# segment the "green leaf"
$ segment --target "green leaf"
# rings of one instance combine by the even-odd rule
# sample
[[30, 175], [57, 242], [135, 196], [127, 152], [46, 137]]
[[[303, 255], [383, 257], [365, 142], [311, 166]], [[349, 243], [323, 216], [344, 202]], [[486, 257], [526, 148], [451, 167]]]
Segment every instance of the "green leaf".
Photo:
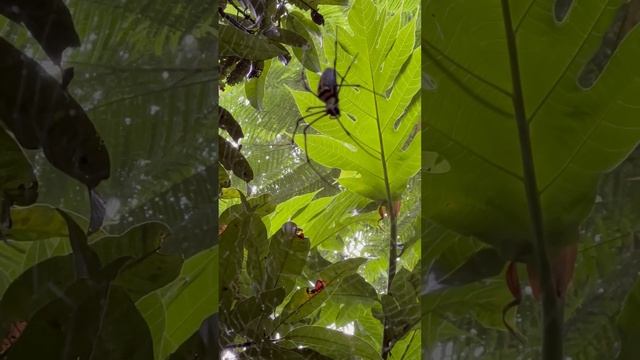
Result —
[[284, 223], [294, 218], [294, 217], [298, 212], [306, 207], [318, 193], [321, 190], [318, 190], [313, 192], [293, 197], [277, 205], [275, 211], [269, 215], [264, 219], [266, 224], [270, 224], [268, 234], [270, 236], [280, 229]]
[[330, 289], [326, 289], [313, 295], [307, 293], [307, 288], [302, 288], [295, 291], [283, 309], [282, 312], [276, 321], [278, 325], [283, 323], [294, 324], [305, 318], [319, 309], [324, 302], [328, 299], [332, 290]]
[[23, 359], [50, 357], [69, 359], [82, 358], [105, 359], [122, 358], [146, 360], [153, 360], [153, 349], [148, 327], [125, 291], [116, 286], [95, 286], [81, 280], [67, 289], [63, 296], [51, 302], [37, 312], [29, 322], [19, 341], [11, 349], [8, 355], [10, 358]]
[[425, 314], [422, 321], [422, 325], [424, 330], [422, 333], [422, 342], [424, 347], [431, 348], [438, 342], [465, 335], [466, 333], [451, 322], [443, 318], [433, 311], [432, 313]]
[[31, 164], [25, 156], [22, 150], [15, 141], [6, 131], [2, 130], [0, 133], [0, 198], [24, 207], [30, 205], [36, 201], [38, 193], [38, 184]]
[[265, 60], [288, 53], [282, 48], [277, 46], [269, 41], [269, 39], [263, 36], [259, 36], [248, 34], [231, 25], [222, 24], [218, 24], [220, 40], [220, 56], [234, 56], [255, 61], [260, 60]]
[[102, 266], [100, 259], [93, 249], [90, 248], [88, 244], [87, 236], [71, 216], [61, 209], [56, 209], [59, 214], [63, 217], [67, 224], [69, 236], [69, 241], [71, 245], [74, 262], [74, 268], [76, 277], [86, 279], [96, 279]]
[[297, 236], [295, 224], [288, 222], [283, 225], [281, 230], [271, 237], [270, 241], [269, 254], [266, 260], [266, 264], [265, 268], [266, 274], [266, 282], [265, 289], [271, 289], [279, 287], [283, 287], [288, 294], [293, 288], [306, 263], [306, 260], [310, 249], [309, 238], [302, 239]]
[[285, 20], [285, 26], [289, 29], [301, 35], [305, 39], [307, 40], [307, 44], [301, 48], [293, 48], [293, 52], [295, 56], [305, 68], [316, 73], [321, 71], [319, 59], [318, 55], [311, 33], [319, 33], [318, 26], [298, 11], [291, 11]]
[[[160, 326], [164, 326], [162, 339], [159, 343], [154, 341], [154, 351], [157, 359], [165, 359], [172, 353], [200, 327], [202, 320], [216, 312], [218, 307], [218, 246], [205, 250], [186, 260], [178, 278], [163, 288], [149, 294], [138, 301], [138, 307], [151, 328], [152, 333], [160, 332]], [[158, 308], [159, 304], [148, 297], [160, 297], [165, 313], [164, 325], [157, 322]]]
[[[415, 132], [420, 116], [420, 102], [416, 99], [420, 85], [420, 49], [414, 49], [415, 34], [409, 30], [392, 35], [384, 30], [396, 28], [398, 19], [389, 17], [369, 0], [356, 0], [349, 14], [349, 22], [353, 35], [344, 30], [337, 29], [339, 44], [336, 70], [342, 75], [357, 54], [357, 59], [349, 71], [345, 83], [358, 85], [362, 88], [342, 87], [339, 94], [341, 116], [337, 119], [352, 136], [347, 135], [337, 121], [328, 118], [315, 122], [313, 126], [321, 135], [307, 135], [306, 149], [302, 135], [294, 139], [307, 153], [311, 159], [325, 166], [341, 169], [340, 183], [350, 190], [373, 200], [386, 200], [386, 191], [382, 161], [386, 163], [391, 195], [392, 199], [399, 199], [409, 179], [417, 173], [420, 167], [420, 134]], [[313, 93], [291, 90], [302, 115], [308, 107], [321, 105]], [[334, 44], [335, 33], [329, 36], [325, 32], [324, 47], [327, 58], [326, 64], [332, 64], [336, 51]], [[306, 72], [311, 88], [315, 88], [319, 78], [317, 74]], [[387, 56], [394, 48], [401, 49], [410, 48], [410, 52], [395, 50], [395, 57]], [[413, 16], [407, 26], [414, 29], [417, 17]], [[385, 160], [381, 156], [380, 137], [383, 138]]]
[[420, 300], [419, 296], [421, 283], [419, 275], [417, 273], [420, 269], [415, 272], [410, 272], [403, 268], [400, 268], [393, 280], [389, 293], [381, 295], [382, 310], [382, 314], [373, 314], [383, 322], [386, 318], [387, 335], [390, 340], [394, 342], [400, 339], [416, 325], [420, 322], [421, 317]]
[[356, 273], [360, 266], [367, 262], [367, 259], [363, 258], [352, 258], [334, 263], [324, 268], [318, 272], [317, 277], [327, 282], [327, 286], [331, 285], [332, 282], [341, 280], [345, 277], [352, 274]]
[[640, 318], [640, 280], [637, 280], [625, 299], [622, 307], [616, 321], [617, 326], [620, 332], [620, 339], [621, 343], [620, 348], [620, 352], [617, 359], [621, 360], [634, 359], [640, 349], [640, 345], [637, 340], [640, 335], [640, 330], [637, 325]]
[[157, 291], [151, 293], [137, 301], [135, 305], [145, 320], [147, 324], [151, 334], [156, 359], [159, 359], [158, 355], [158, 350], [164, 340], [166, 317], [166, 310], [162, 298]]
[[149, 293], [168, 284], [177, 277], [183, 264], [183, 260], [180, 256], [163, 254], [158, 253], [154, 253], [146, 257], [139, 259], [132, 259], [121, 271], [113, 282], [115, 284], [125, 289], [133, 301], [135, 301]]
[[428, 272], [434, 276], [437, 282], [446, 285], [462, 285], [494, 276], [500, 273], [504, 266], [505, 260], [499, 255], [495, 249], [472, 237], [463, 236], [427, 220], [423, 225], [425, 229], [423, 239], [428, 246], [423, 258], [426, 263], [430, 264]]
[[404, 337], [395, 343], [394, 344], [390, 353], [390, 360], [420, 359], [422, 350], [421, 343], [421, 329], [417, 329], [410, 332]]
[[303, 346], [306, 346], [324, 355], [334, 359], [380, 359], [380, 356], [374, 348], [365, 341], [358, 337], [351, 335], [347, 335], [339, 331], [317, 326], [303, 326], [294, 329], [283, 337], [284, 339], [293, 341]]
[[7, 232], [7, 237], [15, 241], [32, 241], [43, 240], [53, 238], [67, 238], [69, 233], [66, 222], [62, 216], [52, 207], [44, 205], [37, 205], [24, 208], [12, 208], [11, 215], [13, 222], [13, 227]]
[[213, 329], [217, 324], [216, 314], [204, 320], [200, 328], [172, 354], [169, 360], [190, 360], [202, 358], [205, 359], [212, 359], [218, 356], [220, 352], [218, 346], [218, 340]]
[[457, 316], [472, 314], [476, 320], [485, 327], [501, 330], [505, 330], [502, 320], [502, 308], [512, 300], [512, 296], [502, 278], [494, 278], [489, 280], [477, 282], [462, 286], [439, 289], [428, 293], [422, 296], [420, 301], [423, 316], [449, 314]]
[[321, 198], [314, 200], [301, 212], [292, 219], [303, 228], [306, 236], [310, 238], [312, 247], [317, 246], [336, 237], [337, 234], [351, 224], [368, 220], [368, 218], [359, 217], [352, 212], [354, 208], [364, 207], [369, 201], [365, 198], [351, 191], [344, 191], [334, 196]]
[[251, 79], [245, 83], [245, 93], [250, 103], [255, 109], [259, 110], [263, 110], [262, 100], [264, 96], [265, 84], [266, 78], [267, 78], [271, 62], [270, 60], [264, 62], [264, 67], [261, 74], [258, 78]]
[[[602, 174], [614, 168], [634, 149], [640, 137], [640, 128], [636, 125], [640, 104], [637, 94], [640, 86], [635, 80], [639, 74], [635, 62], [640, 54], [639, 31], [612, 35], [616, 39], [625, 39], [615, 48], [603, 48], [610, 37], [608, 30], [616, 18], [618, 1], [593, 2], [574, 8], [560, 24], [553, 17], [551, 0], [531, 4], [517, 3], [512, 10], [517, 30], [520, 75], [530, 133], [545, 230], [544, 237], [554, 247], [576, 242], [575, 231], [593, 207], [598, 182]], [[507, 258], [528, 260], [531, 253], [529, 216], [524, 191], [520, 147], [513, 112], [511, 81], [503, 21], [485, 21], [502, 17], [500, 3], [482, 4], [472, 1], [463, 1], [450, 6], [441, 2], [430, 2], [425, 10], [434, 20], [426, 23], [424, 43], [427, 59], [425, 66], [430, 85], [423, 92], [424, 104], [430, 110], [423, 130], [428, 138], [425, 149], [445, 158], [451, 168], [448, 172], [436, 174], [426, 173], [423, 200], [427, 217], [462, 234], [473, 235], [497, 248]], [[609, 54], [604, 60], [601, 69], [594, 74], [592, 70], [597, 55], [603, 51]], [[469, 36], [460, 37], [452, 35], [460, 28], [475, 29]], [[592, 85], [582, 84], [586, 72], [591, 72]], [[544, 56], [534, 56], [540, 49], [545, 49]]]
[[[284, 299], [285, 293], [283, 288], [277, 288], [262, 293], [258, 296], [254, 296], [236, 303], [233, 309], [225, 310], [227, 312], [221, 314], [224, 328], [229, 327], [237, 334], [245, 336], [252, 339], [258, 340], [261, 332], [264, 328], [257, 328], [258, 324], [264, 326], [266, 322], [271, 321], [266, 319]], [[263, 322], [253, 322], [253, 320], [262, 317]]]
[[3, 294], [0, 304], [0, 330], [5, 330], [11, 322], [30, 319], [38, 310], [53, 300], [70, 285], [74, 282], [74, 276], [73, 259], [71, 255], [65, 256], [58, 256], [47, 259], [28, 269], [14, 280]]
[[[316, 294], [308, 294], [306, 288], [298, 289], [293, 295], [282, 311], [277, 322], [281, 322], [294, 323], [306, 317], [314, 312], [335, 293], [341, 290], [340, 285], [345, 278], [356, 273], [357, 269], [367, 260], [362, 258], [353, 258], [331, 264], [319, 271], [314, 278], [325, 282], [325, 288]], [[342, 288], [343, 295], [346, 295], [344, 288]], [[364, 291], [368, 290], [363, 285]]]
[[252, 280], [256, 289], [264, 289], [266, 276], [265, 267], [267, 262], [267, 258], [269, 250], [269, 241], [266, 228], [258, 215], [252, 215], [244, 221], [246, 231], [241, 231], [241, 236], [245, 236], [244, 245], [247, 251], [247, 258], [246, 269], [247, 273]]
[[302, 47], [309, 46], [309, 43], [305, 37], [293, 31], [290, 31], [286, 29], [281, 28], [277, 28], [277, 33], [273, 32], [265, 35], [270, 39], [281, 43], [287, 45], [294, 47]]

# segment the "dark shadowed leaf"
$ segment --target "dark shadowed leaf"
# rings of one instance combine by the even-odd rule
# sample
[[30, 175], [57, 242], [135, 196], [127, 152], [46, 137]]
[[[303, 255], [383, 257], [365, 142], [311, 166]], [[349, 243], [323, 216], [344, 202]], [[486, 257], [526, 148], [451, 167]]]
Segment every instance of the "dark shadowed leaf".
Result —
[[0, 0], [0, 14], [1, 14], [18, 23], [24, 24], [32, 35], [40, 44], [53, 62], [59, 65], [64, 50], [69, 47], [76, 47], [80, 46], [80, 40], [76, 32], [71, 15], [63, 0]]
[[216, 316], [214, 315], [204, 320], [200, 328], [173, 353], [168, 360], [210, 360], [218, 359], [219, 351], [217, 346], [218, 340], [213, 328], [218, 326]]
[[631, 360], [636, 358], [640, 348], [638, 341], [640, 337], [640, 329], [638, 326], [640, 319], [640, 281], [638, 279], [624, 301], [624, 304], [617, 318], [617, 324], [620, 334], [621, 346], [620, 353], [618, 357], [619, 360]]
[[235, 147], [228, 141], [218, 134], [218, 152], [219, 160], [226, 169], [233, 171], [234, 175], [240, 178], [246, 182], [248, 182], [252, 180], [254, 176], [252, 168], [245, 158], [241, 153], [239, 148]]
[[101, 266], [101, 262], [97, 254], [89, 247], [86, 235], [75, 221], [64, 211], [60, 209], [56, 209], [65, 220], [68, 227], [69, 239], [73, 253], [74, 264], [75, 272], [77, 277], [87, 279], [96, 277]]
[[[22, 146], [27, 149], [42, 148], [49, 162], [63, 172], [93, 189], [103, 180], [110, 177], [110, 164], [109, 155], [103, 142], [92, 123], [82, 108], [58, 82], [37, 63], [27, 57], [5, 40], [0, 37], [0, 75], [3, 80], [0, 86], [0, 118]], [[24, 96], [20, 94], [43, 94], [40, 96]]]
[[9, 358], [25, 359], [45, 358], [49, 357], [63, 359], [116, 359], [114, 358], [149, 360], [153, 360], [153, 349], [149, 330], [144, 320], [124, 290], [116, 286], [96, 285], [80, 280], [67, 289], [63, 296], [51, 302], [35, 314], [30, 321], [23, 335], [9, 353]]
[[10, 203], [22, 206], [32, 205], [37, 198], [37, 181], [31, 164], [13, 138], [2, 129], [0, 132], [0, 199], [7, 199]]
[[245, 136], [244, 135], [240, 126], [231, 113], [222, 107], [218, 107], [219, 119], [219, 128], [225, 130], [231, 137], [235, 142], [239, 142], [238, 141]]

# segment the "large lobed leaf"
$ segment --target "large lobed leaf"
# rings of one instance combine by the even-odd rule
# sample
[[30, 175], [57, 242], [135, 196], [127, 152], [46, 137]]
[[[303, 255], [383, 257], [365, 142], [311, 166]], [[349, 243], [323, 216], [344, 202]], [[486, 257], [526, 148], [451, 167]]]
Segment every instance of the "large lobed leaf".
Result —
[[[324, 43], [327, 59], [323, 65], [332, 68], [336, 52], [334, 41], [338, 36], [337, 73], [344, 75], [351, 62], [357, 56], [346, 77], [344, 84], [358, 85], [362, 88], [342, 87], [339, 94], [341, 116], [337, 120], [327, 117], [313, 124], [319, 135], [308, 134], [306, 147], [303, 136], [296, 136], [296, 143], [305, 149], [310, 158], [323, 165], [342, 169], [339, 182], [349, 189], [371, 199], [386, 200], [386, 193], [382, 161], [386, 162], [392, 198], [397, 200], [405, 188], [409, 179], [418, 172], [420, 165], [420, 134], [414, 135], [420, 116], [420, 103], [416, 98], [420, 85], [420, 50], [415, 48], [415, 36], [417, 17], [413, 15], [406, 24], [401, 24], [402, 12], [398, 12], [391, 16], [368, 0], [356, 0], [349, 14], [350, 33], [339, 27], [332, 33], [325, 31]], [[313, 93], [291, 90], [300, 111], [304, 116], [308, 107], [322, 105]], [[319, 78], [317, 74], [307, 72], [311, 87], [314, 91]], [[381, 158], [380, 130], [383, 138], [385, 158]], [[337, 121], [342, 123], [351, 136], [346, 134]], [[307, 123], [312, 121], [317, 115], [306, 119]]]
[[[552, 0], [513, 3], [512, 14], [515, 26], [527, 120], [529, 124], [537, 178], [543, 214], [546, 240], [557, 246], [577, 241], [575, 236], [576, 228], [591, 210], [599, 177], [620, 163], [632, 150], [640, 138], [640, 128], [637, 124], [640, 104], [637, 94], [640, 87], [636, 60], [640, 54], [639, 32], [613, 34], [622, 43], [607, 50], [614, 53], [595, 72], [596, 56], [606, 46], [603, 37], [616, 17], [618, 1], [588, 1], [574, 7], [559, 24], [554, 18]], [[425, 120], [426, 151], [444, 158], [447, 166], [426, 170], [424, 202], [430, 205], [424, 209], [428, 217], [465, 235], [473, 235], [499, 248], [505, 256], [526, 260], [530, 252], [530, 229], [524, 193], [519, 145], [511, 100], [511, 80], [503, 20], [499, 1], [481, 2], [467, 0], [454, 3], [430, 2], [426, 9], [431, 19], [427, 23], [423, 45], [427, 55], [424, 97], [428, 115]], [[462, 29], [474, 29], [461, 36]]]

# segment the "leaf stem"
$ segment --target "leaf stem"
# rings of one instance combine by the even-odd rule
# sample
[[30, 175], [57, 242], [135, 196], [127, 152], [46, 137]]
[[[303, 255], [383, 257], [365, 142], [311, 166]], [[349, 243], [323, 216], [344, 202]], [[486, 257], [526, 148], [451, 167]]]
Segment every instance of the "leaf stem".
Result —
[[546, 360], [561, 360], [563, 352], [562, 345], [562, 304], [557, 298], [544, 236], [543, 220], [538, 189], [536, 181], [534, 162], [528, 123], [526, 117], [518, 60], [515, 35], [513, 29], [509, 5], [509, 0], [501, 0], [508, 49], [513, 90], [512, 100], [518, 129], [522, 159], [525, 190], [533, 234], [533, 245], [537, 268], [541, 279], [542, 295], [543, 331], [542, 358]]
[[[396, 274], [397, 250], [397, 215], [393, 205], [393, 200], [391, 195], [388, 172], [384, 147], [384, 142], [380, 120], [379, 110], [377, 96], [373, 95], [375, 107], [377, 130], [380, 146], [380, 151], [386, 195], [387, 206], [389, 214], [390, 224], [389, 256], [387, 294], [390, 292], [392, 282]], [[391, 343], [388, 322], [385, 315], [383, 323], [384, 328], [382, 346], [381, 352], [383, 360], [386, 360], [391, 350], [390, 341]], [[375, 86], [374, 72], [369, 62], [372, 85], [372, 90], [375, 94], [376, 89]]]

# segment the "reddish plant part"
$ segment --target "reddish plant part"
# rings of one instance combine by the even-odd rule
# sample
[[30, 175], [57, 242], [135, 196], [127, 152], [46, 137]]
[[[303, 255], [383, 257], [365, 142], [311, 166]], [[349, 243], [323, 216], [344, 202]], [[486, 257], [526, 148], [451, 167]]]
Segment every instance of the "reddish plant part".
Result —
[[515, 331], [511, 325], [507, 323], [506, 318], [507, 312], [512, 308], [517, 306], [521, 303], [522, 299], [522, 293], [517, 271], [516, 262], [510, 262], [505, 275], [508, 288], [515, 299], [512, 301], [503, 308], [502, 315], [502, 319], [503, 323], [509, 332], [518, 340], [523, 343], [525, 342], [522, 336]]
[[4, 354], [16, 343], [24, 331], [27, 325], [27, 321], [16, 321], [10, 325], [9, 329], [2, 340], [0, 342], [0, 355]]
[[[566, 293], [572, 278], [577, 254], [577, 244], [573, 244], [564, 247], [554, 256], [551, 263], [552, 273], [556, 295], [559, 299], [563, 299]], [[527, 264], [527, 269], [529, 280], [533, 295], [536, 300], [540, 300], [541, 290], [539, 277], [535, 267], [531, 264]]]
[[315, 295], [324, 289], [326, 286], [327, 285], [325, 281], [321, 279], [317, 279], [319, 280], [316, 280], [314, 288], [311, 289], [307, 288], [306, 291], [308, 295]]
[[[401, 205], [401, 200], [397, 200], [392, 202], [392, 210], [397, 218], [399, 216]], [[389, 216], [389, 214], [385, 205], [380, 205], [378, 209], [378, 212], [380, 216], [379, 222], [380, 221]]]

